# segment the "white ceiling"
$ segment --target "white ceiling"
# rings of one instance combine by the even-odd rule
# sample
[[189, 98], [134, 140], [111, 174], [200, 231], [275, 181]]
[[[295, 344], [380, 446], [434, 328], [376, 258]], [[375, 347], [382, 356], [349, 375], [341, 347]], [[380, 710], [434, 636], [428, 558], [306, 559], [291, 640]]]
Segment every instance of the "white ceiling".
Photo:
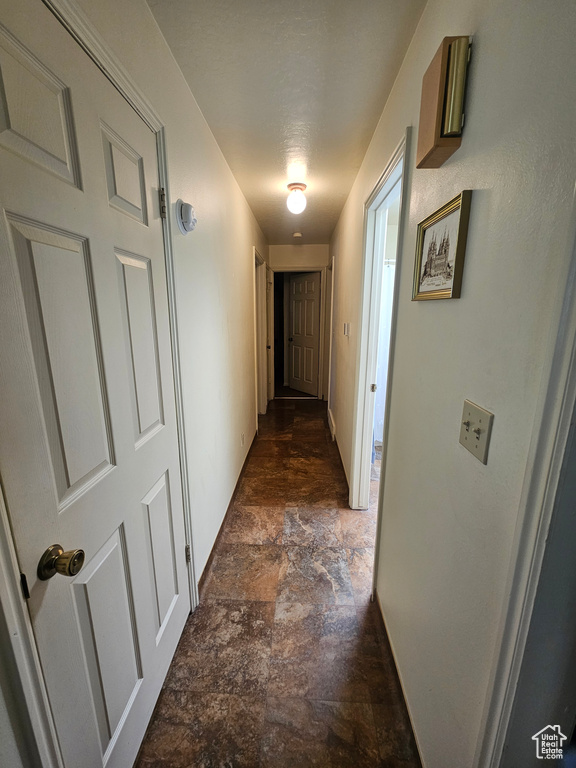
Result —
[[[147, 0], [149, 5], [219, 145], [270, 244], [302, 243], [327, 243], [344, 204], [424, 6], [426, 0]], [[303, 214], [293, 215], [286, 208], [287, 186], [290, 181], [306, 182], [307, 207]], [[294, 231], [301, 231], [304, 238], [294, 241]]]

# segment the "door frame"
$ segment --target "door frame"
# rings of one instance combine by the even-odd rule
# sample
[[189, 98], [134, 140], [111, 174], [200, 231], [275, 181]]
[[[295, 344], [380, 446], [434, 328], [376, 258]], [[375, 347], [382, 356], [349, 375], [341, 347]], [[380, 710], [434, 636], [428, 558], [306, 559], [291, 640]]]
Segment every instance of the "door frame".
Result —
[[[42, 768], [64, 768], [49, 704], [48, 695], [36, 646], [31, 622], [22, 590], [16, 552], [4, 499], [0, 488], [0, 609], [4, 618], [16, 666], [16, 672], [24, 697], [24, 701]], [[165, 190], [167, 210], [172, 211], [170, 199], [165, 129], [162, 121], [146, 97], [135, 84], [128, 72], [108, 47], [106, 42], [81, 9], [68, 0], [42, 0], [44, 3], [156, 136], [159, 184]], [[170, 214], [162, 222], [166, 271], [176, 416], [186, 544], [190, 545], [191, 557], [188, 572], [188, 585], [192, 610], [198, 605], [198, 595], [194, 567], [192, 527], [180, 357], [179, 352], [179, 331], [176, 307], [174, 256], [172, 245], [173, 226]]]
[[334, 333], [334, 311], [335, 279], [336, 261], [334, 255], [331, 255], [329, 265], [327, 268], [327, 281], [328, 279], [328, 272], [330, 272], [330, 302], [326, 312], [329, 313], [326, 331], [328, 335], [329, 342], [328, 349], [328, 374], [326, 382], [326, 393], [328, 421], [332, 440], [336, 441], [336, 426], [332, 409], [333, 401], [332, 385], [333, 381], [332, 370]]
[[258, 427], [258, 416], [266, 413], [268, 400], [267, 395], [268, 388], [267, 383], [267, 362], [266, 347], [267, 319], [266, 298], [267, 266], [265, 261], [256, 248], [253, 246], [254, 264], [254, 329], [255, 351], [255, 386], [256, 408], [256, 431]]
[[[329, 266], [325, 265], [311, 266], [275, 266], [270, 268], [273, 273], [303, 273], [320, 272], [320, 329], [318, 367], [318, 392], [317, 399], [322, 400], [327, 392], [324, 391], [324, 383], [322, 373], [324, 369], [324, 361], [326, 353], [325, 346], [325, 330], [327, 271]], [[274, 353], [274, 344], [272, 339], [272, 356]]]
[[274, 398], [275, 384], [274, 359], [274, 275], [273, 271], [267, 263], [266, 268], [266, 335], [267, 339], [266, 351], [267, 373], [267, 398], [268, 402]]
[[332, 351], [333, 313], [334, 285], [334, 258], [332, 255], [326, 270], [325, 312], [324, 323], [324, 328], [325, 338], [328, 342], [322, 373], [322, 385], [324, 393], [324, 398], [328, 404], [328, 412], [330, 415], [330, 395], [331, 373]]
[[[366, 201], [364, 207], [364, 231], [362, 292], [360, 304], [360, 321], [355, 401], [355, 413], [351, 463], [349, 504], [352, 509], [367, 509], [369, 504], [369, 475], [365, 470], [371, 459], [371, 436], [373, 432], [373, 420], [375, 396], [370, 387], [376, 380], [377, 356], [380, 314], [380, 295], [382, 264], [378, 256], [380, 252], [379, 210], [388, 195], [381, 196], [388, 186], [390, 190], [400, 183], [400, 207], [396, 256], [396, 266], [391, 317], [390, 342], [387, 381], [392, 380], [394, 351], [398, 304], [399, 278], [401, 267], [402, 238], [407, 208], [406, 192], [407, 150], [411, 129], [407, 129], [406, 133]], [[388, 385], [386, 393], [380, 486], [383, 486], [385, 470], [391, 389]]]

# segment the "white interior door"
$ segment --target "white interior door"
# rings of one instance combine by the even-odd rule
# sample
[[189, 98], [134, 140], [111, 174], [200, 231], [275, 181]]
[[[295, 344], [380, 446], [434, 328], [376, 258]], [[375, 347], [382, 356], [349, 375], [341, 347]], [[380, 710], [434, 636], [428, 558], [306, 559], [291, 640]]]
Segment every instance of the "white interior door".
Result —
[[[190, 607], [187, 575], [162, 228], [159, 216], [156, 138], [49, 12], [38, 0], [0, 0], [3, 24], [0, 28], [0, 375], [0, 470], [19, 564], [30, 588], [29, 610], [65, 768], [128, 767], [132, 764]], [[35, 574], [42, 553], [52, 544], [85, 550], [85, 565], [75, 578], [58, 575], [46, 582]]]
[[314, 396], [318, 395], [319, 357], [320, 327], [320, 272], [290, 275], [290, 305], [289, 368], [289, 377], [290, 387]]

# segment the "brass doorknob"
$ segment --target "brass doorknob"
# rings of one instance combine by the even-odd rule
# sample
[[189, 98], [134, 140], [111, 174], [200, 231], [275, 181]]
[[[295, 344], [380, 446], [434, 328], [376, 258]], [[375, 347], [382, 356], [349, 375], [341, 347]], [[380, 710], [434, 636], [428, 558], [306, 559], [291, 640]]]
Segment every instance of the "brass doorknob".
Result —
[[53, 577], [57, 573], [71, 577], [75, 576], [81, 569], [84, 563], [85, 558], [85, 554], [83, 550], [79, 549], [64, 552], [61, 545], [52, 545], [43, 554], [38, 565], [37, 573], [39, 580], [47, 580]]

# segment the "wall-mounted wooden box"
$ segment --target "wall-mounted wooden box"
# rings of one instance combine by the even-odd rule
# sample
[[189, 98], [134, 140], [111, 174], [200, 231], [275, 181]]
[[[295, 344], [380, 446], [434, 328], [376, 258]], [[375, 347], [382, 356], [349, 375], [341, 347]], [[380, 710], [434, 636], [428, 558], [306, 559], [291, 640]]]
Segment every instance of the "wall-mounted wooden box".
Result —
[[[468, 57], [469, 37], [456, 36], [444, 38], [437, 52], [423, 77], [420, 118], [417, 149], [416, 168], [438, 168], [461, 146], [461, 127], [458, 135], [446, 135], [445, 124], [446, 110], [453, 107], [451, 94], [457, 93], [452, 87], [458, 75], [460, 82], [460, 90], [456, 97], [460, 103], [460, 113], [462, 107]], [[454, 46], [451, 53], [451, 44], [461, 40], [460, 46], [459, 61], [456, 57]], [[449, 70], [449, 62], [451, 54], [453, 59]]]

